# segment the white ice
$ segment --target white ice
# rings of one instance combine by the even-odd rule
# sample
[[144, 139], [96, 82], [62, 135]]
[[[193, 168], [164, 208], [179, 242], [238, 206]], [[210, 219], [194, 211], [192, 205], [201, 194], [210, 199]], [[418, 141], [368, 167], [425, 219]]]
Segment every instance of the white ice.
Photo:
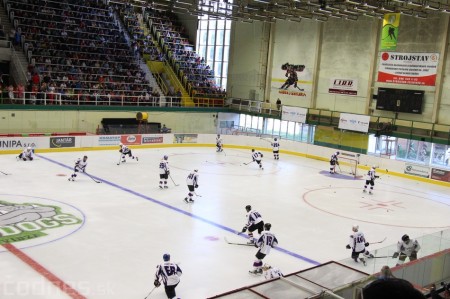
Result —
[[[339, 261], [349, 257], [350, 251], [345, 248], [353, 225], [358, 224], [369, 242], [386, 239], [384, 243], [368, 246], [372, 250], [396, 243], [404, 233], [414, 237], [450, 228], [450, 196], [447, 187], [381, 174], [373, 195], [363, 194], [364, 180], [354, 180], [349, 176], [328, 174], [328, 163], [300, 157], [281, 154], [280, 160], [274, 160], [270, 152], [264, 152], [264, 170], [258, 170], [256, 163], [244, 164], [251, 161], [251, 150], [226, 148], [226, 153], [216, 153], [214, 148], [174, 147], [157, 149], [134, 149], [133, 153], [139, 157], [139, 162], [128, 159], [125, 164], [118, 165], [119, 151], [88, 151], [38, 154], [36, 160], [31, 162], [16, 161], [14, 155], [0, 155], [1, 171], [12, 175], [0, 175], [0, 200], [18, 196], [28, 196], [32, 202], [39, 202], [39, 198], [50, 199], [68, 204], [80, 210], [85, 216], [85, 223], [80, 229], [61, 239], [39, 245], [39, 239], [13, 243], [25, 253], [87, 298], [110, 299], [144, 298], [153, 288], [154, 272], [164, 253], [171, 253], [172, 261], [178, 262], [183, 272], [180, 283], [176, 290], [178, 298], [187, 299], [205, 298], [261, 281], [263, 278], [249, 275], [257, 248], [226, 244], [224, 237], [236, 242], [246, 242], [245, 238], [237, 235], [245, 223], [245, 206], [249, 204], [261, 213], [265, 221], [272, 223], [272, 231], [278, 237], [280, 250], [273, 250], [263, 261], [289, 274], [331, 260]], [[0, 287], [4, 298], [50, 299], [69, 298], [23, 262], [0, 246]], [[79, 175], [75, 183], [67, 181], [75, 160], [84, 155], [89, 155], [87, 172], [103, 182], [98, 184], [85, 175]], [[186, 204], [183, 200], [188, 191], [185, 182], [186, 176], [194, 169], [199, 169], [199, 186], [194, 204]], [[172, 178], [178, 186], [169, 179], [169, 189], [160, 191], [158, 164], [163, 155], [168, 155]], [[167, 298], [161, 286], [153, 292], [149, 298]], [[360, 270], [370, 272], [372, 268], [355, 265]]]

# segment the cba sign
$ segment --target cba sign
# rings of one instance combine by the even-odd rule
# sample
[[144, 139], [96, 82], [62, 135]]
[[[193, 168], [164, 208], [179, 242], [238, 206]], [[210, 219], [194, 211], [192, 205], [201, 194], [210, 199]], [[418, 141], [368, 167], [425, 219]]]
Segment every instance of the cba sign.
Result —
[[75, 145], [75, 137], [51, 137], [50, 140], [50, 148], [57, 148], [70, 147], [74, 147]]

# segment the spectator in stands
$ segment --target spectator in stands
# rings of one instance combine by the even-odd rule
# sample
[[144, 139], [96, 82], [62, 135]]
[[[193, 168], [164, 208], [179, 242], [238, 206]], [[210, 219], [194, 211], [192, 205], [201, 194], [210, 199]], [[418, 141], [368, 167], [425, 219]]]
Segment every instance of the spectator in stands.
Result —
[[281, 101], [279, 98], [278, 98], [276, 102], [277, 108], [277, 110], [281, 110], [281, 104], [282, 106]]
[[166, 126], [164, 123], [163, 126], [161, 129], [161, 133], [170, 133], [171, 131], [171, 129], [166, 127]]
[[386, 280], [382, 279], [376, 280], [370, 283], [364, 287], [358, 297], [360, 299], [424, 299], [425, 297], [421, 292], [414, 288], [414, 286], [409, 282], [405, 280], [396, 278]]
[[394, 278], [396, 277], [393, 275], [391, 270], [389, 266], [386, 265], [382, 267], [380, 271], [380, 276], [379, 274], [378, 279], [385, 279], [383, 280]]

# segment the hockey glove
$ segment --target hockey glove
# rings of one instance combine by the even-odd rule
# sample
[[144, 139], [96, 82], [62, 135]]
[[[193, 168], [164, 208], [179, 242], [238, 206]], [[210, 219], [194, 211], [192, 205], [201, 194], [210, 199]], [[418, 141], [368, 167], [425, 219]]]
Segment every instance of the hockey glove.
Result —
[[166, 171], [167, 175], [170, 175], [170, 171], [168, 170]]
[[122, 153], [122, 149], [120, 149], [119, 152]]
[[263, 156], [263, 154], [261, 154], [261, 159]]
[[339, 163], [340, 162], [336, 161], [336, 165], [339, 165]]
[[195, 188], [198, 188], [199, 187], [198, 183], [196, 186], [195, 184]]
[[392, 257], [393, 258], [397, 258], [399, 255], [399, 253], [397, 252], [395, 252]]
[[351, 249], [351, 246], [347, 244], [346, 247], [346, 249]]
[[367, 242], [364, 244], [366, 248], [367, 247], [369, 246], [369, 242]]
[[243, 227], [242, 232], [243, 233], [245, 233], [247, 231], [247, 227]]
[[159, 280], [155, 280], [154, 282], [154, 286], [157, 287], [158, 287], [162, 284], [161, 283]]

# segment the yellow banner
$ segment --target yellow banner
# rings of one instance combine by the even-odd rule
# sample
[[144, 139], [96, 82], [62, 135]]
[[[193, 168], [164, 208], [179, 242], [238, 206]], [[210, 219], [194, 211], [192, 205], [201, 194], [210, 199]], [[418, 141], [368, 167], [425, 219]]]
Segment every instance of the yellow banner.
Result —
[[398, 37], [400, 21], [400, 13], [390, 13], [384, 15], [382, 31], [381, 37], [380, 48], [381, 51], [391, 50], [395, 51], [397, 46]]

